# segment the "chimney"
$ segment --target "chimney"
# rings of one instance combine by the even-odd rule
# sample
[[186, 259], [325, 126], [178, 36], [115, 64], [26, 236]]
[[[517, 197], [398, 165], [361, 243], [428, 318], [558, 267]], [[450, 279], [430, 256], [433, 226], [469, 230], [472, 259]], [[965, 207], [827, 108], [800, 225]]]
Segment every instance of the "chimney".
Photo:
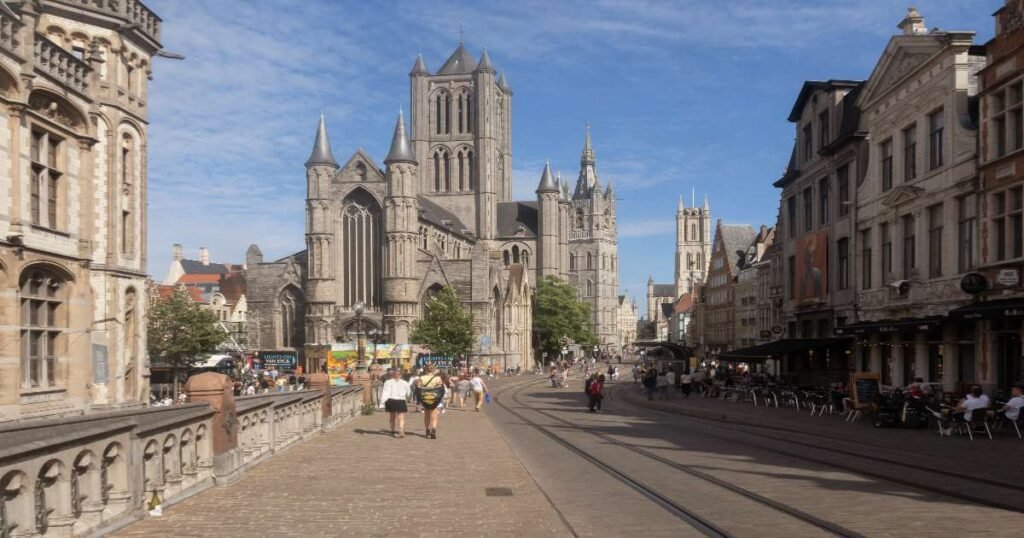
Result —
[[199, 260], [202, 265], [206, 266], [210, 264], [209, 257], [209, 253], [207, 247], [200, 247], [199, 252]]
[[172, 257], [173, 261], [180, 261], [182, 258], [182, 245], [179, 243], [175, 243], [172, 248]]
[[903, 35], [924, 35], [928, 33], [923, 16], [920, 13], [915, 7], [909, 7], [907, 11], [907, 16], [896, 26], [903, 31]]

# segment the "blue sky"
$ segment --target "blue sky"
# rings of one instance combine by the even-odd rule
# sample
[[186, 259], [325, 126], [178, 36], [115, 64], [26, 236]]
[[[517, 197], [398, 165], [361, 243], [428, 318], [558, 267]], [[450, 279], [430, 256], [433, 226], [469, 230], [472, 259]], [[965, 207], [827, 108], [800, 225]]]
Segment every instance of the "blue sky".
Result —
[[[429, 69], [436, 70], [458, 44], [460, 22], [467, 47], [477, 56], [486, 47], [496, 68], [505, 73], [513, 90], [513, 188], [519, 198], [532, 198], [545, 159], [574, 181], [586, 122], [590, 121], [601, 182], [613, 182], [618, 198], [622, 290], [637, 298], [643, 312], [647, 276], [669, 283], [673, 272], [674, 214], [678, 194], [709, 196], [713, 217], [731, 223], [774, 224], [779, 194], [770, 184], [781, 175], [791, 149], [795, 129], [785, 120], [804, 79], [859, 79], [867, 77], [907, 8], [907, 0], [742, 0], [463, 1], [146, 0], [164, 20], [162, 40], [166, 49], [186, 55], [185, 61], [156, 59], [150, 88], [149, 191], [149, 271], [159, 280], [165, 276], [173, 243], [183, 243], [187, 258], [206, 245], [215, 261], [242, 262], [248, 244], [258, 243], [268, 259], [303, 249], [304, 166], [321, 109], [326, 116], [335, 155], [342, 162], [360, 146], [380, 162], [386, 153], [397, 109], [408, 106], [408, 70], [421, 50]], [[929, 27], [977, 31], [977, 44], [992, 38], [994, 12], [1003, 0], [924, 0], [916, 2]]]

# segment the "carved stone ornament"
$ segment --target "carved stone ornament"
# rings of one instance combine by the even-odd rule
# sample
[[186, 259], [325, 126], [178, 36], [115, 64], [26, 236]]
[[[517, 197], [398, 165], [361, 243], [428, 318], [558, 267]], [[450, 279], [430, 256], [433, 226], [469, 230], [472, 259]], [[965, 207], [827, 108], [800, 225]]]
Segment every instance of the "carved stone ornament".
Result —
[[77, 128], [79, 123], [74, 112], [70, 110], [67, 106], [42, 94], [37, 93], [30, 96], [29, 103], [29, 107], [44, 116], [56, 122], [64, 125], [72, 129]]
[[884, 75], [877, 85], [876, 93], [890, 87], [902, 79], [933, 54], [930, 52], [914, 52], [898, 51], [886, 69]]

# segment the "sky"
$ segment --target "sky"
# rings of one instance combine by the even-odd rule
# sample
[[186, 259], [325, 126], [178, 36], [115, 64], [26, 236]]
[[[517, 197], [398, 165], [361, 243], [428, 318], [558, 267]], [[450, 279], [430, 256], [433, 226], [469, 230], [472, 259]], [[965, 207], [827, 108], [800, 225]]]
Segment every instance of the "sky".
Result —
[[[586, 123], [590, 122], [600, 181], [613, 184], [618, 198], [620, 292], [636, 298], [643, 314], [649, 274], [659, 282], [672, 282], [677, 196], [708, 196], [714, 221], [774, 225], [778, 208], [778, 191], [771, 185], [785, 170], [796, 130], [786, 119], [804, 80], [866, 79], [906, 11], [908, 0], [675, 0], [422, 1], [306, 0], [145, 0], [163, 20], [161, 41], [166, 50], [185, 55], [184, 61], [156, 58], [149, 90], [149, 272], [160, 281], [165, 277], [173, 243], [183, 243], [185, 256], [196, 259], [199, 246], [208, 247], [213, 261], [242, 263], [249, 244], [258, 244], [269, 261], [304, 249], [305, 169], [320, 112], [324, 112], [335, 156], [342, 163], [361, 146], [380, 163], [388, 150], [397, 110], [408, 107], [410, 67], [421, 51], [431, 72], [438, 69], [462, 39], [475, 57], [486, 47], [496, 69], [505, 74], [514, 93], [512, 104], [513, 191], [516, 199], [532, 199], [546, 159], [575, 184]], [[993, 37], [992, 14], [1004, 0], [919, 0], [915, 3], [930, 28], [976, 31], [979, 45]]]

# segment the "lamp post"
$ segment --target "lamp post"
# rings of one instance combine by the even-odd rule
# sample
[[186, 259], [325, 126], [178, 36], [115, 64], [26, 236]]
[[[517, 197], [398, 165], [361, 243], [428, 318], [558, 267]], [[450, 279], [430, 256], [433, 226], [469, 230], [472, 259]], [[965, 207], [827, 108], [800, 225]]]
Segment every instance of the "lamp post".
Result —
[[365, 305], [363, 302], [359, 302], [354, 305], [353, 310], [356, 316], [357, 321], [356, 336], [356, 342], [358, 362], [357, 365], [358, 368], [366, 368], [363, 348], [361, 344], [362, 315], [365, 311]]

